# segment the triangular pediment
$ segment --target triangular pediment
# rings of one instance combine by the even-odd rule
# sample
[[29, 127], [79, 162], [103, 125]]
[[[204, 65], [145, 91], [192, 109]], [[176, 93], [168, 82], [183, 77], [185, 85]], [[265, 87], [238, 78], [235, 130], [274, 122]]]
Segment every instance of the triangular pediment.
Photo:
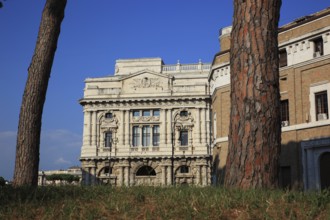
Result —
[[142, 70], [131, 74], [122, 78], [122, 88], [123, 93], [130, 94], [142, 94], [142, 93], [151, 95], [156, 94], [167, 92], [169, 89], [169, 87], [172, 77], [166, 74], [158, 73], [153, 71], [147, 70]]
[[132, 73], [122, 78], [122, 80], [126, 80], [127, 79], [136, 77], [141, 75], [146, 74], [154, 75], [156, 77], [169, 78], [167, 79], [172, 78], [169, 75], [162, 73], [155, 72], [147, 69], [139, 71], [138, 72]]

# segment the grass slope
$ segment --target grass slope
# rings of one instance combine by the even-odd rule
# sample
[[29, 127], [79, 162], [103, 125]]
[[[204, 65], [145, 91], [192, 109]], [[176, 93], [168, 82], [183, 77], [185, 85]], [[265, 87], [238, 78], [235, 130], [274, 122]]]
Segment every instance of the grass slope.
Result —
[[226, 189], [219, 187], [171, 187], [167, 188], [155, 187], [146, 187], [114, 188], [108, 186], [80, 187], [64, 186], [66, 187], [40, 187], [35, 189], [3, 187], [0, 188], [0, 219], [330, 219], [330, 191], [316, 192], [286, 192], [278, 190], [248, 190]]

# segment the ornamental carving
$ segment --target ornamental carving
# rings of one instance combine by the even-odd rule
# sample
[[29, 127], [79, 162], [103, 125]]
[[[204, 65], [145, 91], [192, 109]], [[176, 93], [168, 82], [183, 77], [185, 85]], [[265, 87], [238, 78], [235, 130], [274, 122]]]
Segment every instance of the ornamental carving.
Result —
[[153, 87], [157, 89], [158, 88], [164, 89], [163, 88], [161, 85], [161, 83], [159, 79], [160, 78], [154, 78], [142, 77], [144, 78], [137, 79], [133, 79], [133, 83], [131, 83], [132, 87], [132, 88], [136, 89], [137, 88], [151, 88]]
[[[117, 129], [118, 127], [118, 120], [115, 114], [111, 111], [107, 112], [106, 112], [102, 114], [100, 122], [100, 126], [102, 130], [109, 130], [113, 131]], [[105, 116], [106, 114], [110, 114], [109, 113], [113, 116], [109, 118], [107, 118]]]
[[134, 122], [157, 122], [161, 119], [157, 116], [140, 116], [138, 117], [133, 117], [132, 120]]

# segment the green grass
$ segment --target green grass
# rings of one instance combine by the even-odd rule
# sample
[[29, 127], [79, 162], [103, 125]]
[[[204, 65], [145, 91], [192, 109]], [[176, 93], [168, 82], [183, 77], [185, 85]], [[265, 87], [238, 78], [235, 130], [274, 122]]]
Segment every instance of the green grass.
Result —
[[330, 219], [330, 191], [304, 193], [291, 191], [287, 192], [278, 190], [243, 190], [208, 187], [203, 188], [197, 187], [172, 187], [168, 188], [154, 187], [146, 187], [114, 188], [108, 186], [80, 187], [65, 186], [65, 187], [18, 188], [4, 187], [0, 188], [0, 219], [284, 219]]

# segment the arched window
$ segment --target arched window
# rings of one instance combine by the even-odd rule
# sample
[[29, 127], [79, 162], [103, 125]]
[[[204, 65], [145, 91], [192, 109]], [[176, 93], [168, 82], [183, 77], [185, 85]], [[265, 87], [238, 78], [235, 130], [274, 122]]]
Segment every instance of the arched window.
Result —
[[156, 176], [156, 172], [155, 171], [152, 167], [148, 166], [142, 166], [141, 169], [140, 167], [136, 173], [136, 176]]
[[105, 118], [110, 119], [114, 116], [113, 115], [112, 113], [106, 113], [105, 116]]
[[188, 111], [184, 110], [180, 112], [180, 116], [182, 117], [183, 116], [187, 117], [188, 115]]

